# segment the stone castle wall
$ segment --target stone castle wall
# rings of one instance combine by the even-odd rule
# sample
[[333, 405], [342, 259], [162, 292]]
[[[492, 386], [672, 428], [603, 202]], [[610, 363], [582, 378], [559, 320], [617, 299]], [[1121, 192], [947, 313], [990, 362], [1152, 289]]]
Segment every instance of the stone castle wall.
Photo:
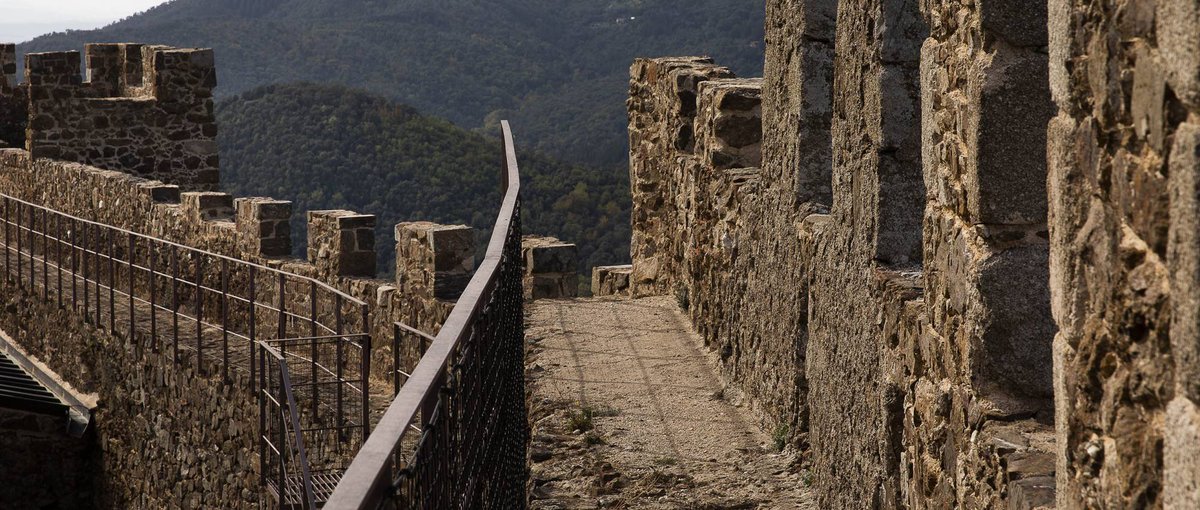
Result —
[[1198, 242], [1197, 189], [1200, 98], [1200, 11], [1194, 2], [1128, 2], [1111, 0], [1088, 5], [1080, 2], [1052, 2], [1050, 12], [1050, 83], [1057, 112], [1049, 126], [1050, 265], [1054, 315], [1059, 329], [1054, 346], [1058, 462], [1059, 509], [1152, 507], [1193, 508], [1200, 506], [1200, 399], [1197, 316]]
[[28, 113], [24, 87], [20, 86], [16, 74], [16, 49], [14, 44], [0, 44], [0, 148], [18, 147], [24, 144]]
[[[185, 49], [135, 44], [88, 44], [83, 55], [76, 51], [25, 55], [25, 84], [17, 85], [11, 73], [5, 72], [7, 85], [0, 85], [0, 138], [10, 147], [16, 146], [14, 128], [25, 130], [24, 147], [36, 157], [79, 162], [102, 168], [127, 171], [140, 176], [182, 186], [188, 190], [216, 190], [219, 182], [219, 161], [212, 93], [217, 81], [213, 53], [208, 49]], [[0, 45], [0, 66], [9, 66], [15, 72], [15, 47]], [[87, 81], [83, 79], [81, 67], [86, 63]], [[26, 109], [12, 106], [25, 103]]]
[[[248, 374], [231, 374], [235, 379], [227, 385], [218, 377], [197, 373], [190, 364], [174, 364], [170, 349], [155, 352], [136, 346], [149, 343], [145, 339], [135, 342], [105, 332], [84, 321], [77, 312], [53, 305], [19, 290], [11, 282], [0, 289], [6, 313], [0, 314], [0, 327], [51, 370], [65, 377], [76, 390], [98, 395], [100, 403], [95, 411], [87, 445], [82, 446], [58, 440], [41, 444], [22, 442], [41, 463], [63, 446], [83, 449], [82, 462], [61, 465], [68, 482], [40, 495], [38, 508], [259, 508], [259, 465], [257, 451], [258, 402], [251, 392]], [[16, 466], [5, 466], [5, 483], [15, 483]], [[39, 464], [31, 469], [47, 470], [47, 465]]]
[[[212, 190], [218, 186], [211, 109], [212, 52], [125, 44], [87, 46], [89, 81], [78, 77], [78, 52], [27, 55], [29, 83], [0, 89], [0, 97], [25, 105], [25, 148], [0, 149], [0, 192], [65, 213], [207, 251], [315, 278], [367, 303], [374, 384], [391, 384], [393, 323], [398, 322], [435, 335], [469, 280], [474, 266], [474, 238], [468, 227], [451, 227], [422, 222], [397, 225], [397, 269], [394, 281], [376, 278], [375, 216], [340, 210], [306, 212], [309, 237], [307, 259], [290, 259], [292, 202], [262, 197], [236, 197]], [[12, 286], [3, 290], [7, 313], [0, 315], [1, 324], [27, 350], [83, 391], [98, 393], [102, 407], [96, 416], [97, 443], [91, 475], [96, 505], [106, 508], [252, 508], [258, 506], [257, 404], [244, 379], [225, 383], [213, 373], [139, 348], [148, 341], [111, 334], [81, 321], [76, 313], [51, 307]], [[402, 370], [410, 371], [421, 357], [422, 342], [402, 342]], [[288, 310], [308, 310], [307, 292], [289, 290]], [[204, 282], [222, 281], [220, 264], [205, 264], [202, 275]], [[275, 299], [273, 282], [258, 279], [258, 297]], [[247, 280], [232, 280], [229, 292], [246, 296]], [[191, 158], [202, 148], [214, 155], [197, 166]], [[204, 304], [205, 315], [218, 313], [220, 306]], [[181, 297], [181, 307], [190, 307], [190, 296]], [[246, 320], [233, 312], [230, 321]]]
[[[1082, 2], [770, 0], [767, 4], [767, 59], [763, 81], [739, 80], [709, 60], [695, 58], [639, 59], [631, 72], [630, 127], [633, 212], [632, 269], [602, 268], [594, 276], [601, 290], [635, 295], [676, 294], [709, 345], [719, 352], [730, 388], [742, 391], [767, 426], [810, 448], [820, 508], [1045, 508], [1193, 508], [1200, 505], [1200, 414], [1198, 410], [1196, 309], [1200, 253], [1195, 178], [1200, 142], [1193, 125], [1200, 99], [1200, 9], [1187, 2]], [[720, 131], [759, 116], [763, 128]]]

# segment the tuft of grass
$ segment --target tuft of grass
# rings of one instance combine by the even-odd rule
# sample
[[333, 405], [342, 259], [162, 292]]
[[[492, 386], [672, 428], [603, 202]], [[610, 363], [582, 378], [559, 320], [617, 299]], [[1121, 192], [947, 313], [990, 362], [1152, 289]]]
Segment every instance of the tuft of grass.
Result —
[[801, 481], [805, 487], [812, 487], [813, 482], [814, 478], [813, 474], [811, 470], [805, 470], [801, 476]]
[[589, 408], [585, 407], [580, 409], [569, 412], [567, 416], [567, 425], [569, 430], [579, 432], [587, 432], [594, 429], [593, 414]]
[[567, 417], [568, 430], [584, 433], [593, 430], [595, 426], [594, 422], [594, 418], [616, 416], [620, 413], [615, 408], [608, 406], [595, 407], [588, 405], [583, 405], [577, 410], [570, 411]]
[[671, 457], [661, 457], [654, 460], [654, 463], [659, 466], [673, 466], [678, 464], [678, 459]]
[[780, 424], [773, 430], [772, 439], [773, 445], [776, 452], [782, 452], [788, 443], [788, 439], [790, 431], [790, 427], [786, 424]]

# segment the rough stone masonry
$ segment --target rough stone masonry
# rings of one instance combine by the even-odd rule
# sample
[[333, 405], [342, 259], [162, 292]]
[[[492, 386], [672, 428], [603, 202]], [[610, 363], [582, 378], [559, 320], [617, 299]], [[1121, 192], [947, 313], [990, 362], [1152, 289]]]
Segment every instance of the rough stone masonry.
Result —
[[[308, 211], [309, 250], [307, 259], [290, 259], [292, 202], [264, 197], [234, 197], [219, 190], [211, 91], [215, 74], [211, 50], [127, 44], [87, 45], [88, 81], [82, 81], [78, 51], [26, 55], [27, 81], [18, 85], [12, 73], [16, 48], [0, 44], [0, 171], [0, 193], [72, 215], [185, 245], [315, 278], [367, 303], [372, 345], [372, 374], [376, 381], [391, 381], [393, 324], [398, 321], [434, 335], [471, 276], [475, 254], [470, 228], [410, 222], [397, 226], [397, 271], [394, 281], [377, 278], [374, 216], [347, 211]], [[174, 362], [171, 357], [137, 348], [144, 341], [97, 328], [72, 311], [43, 302], [39, 296], [10, 285], [0, 290], [4, 306], [0, 325], [26, 349], [75, 387], [100, 396], [88, 466], [73, 474], [91, 493], [62, 495], [57, 506], [75, 508], [81, 499], [98, 508], [257, 508], [261, 492], [255, 435], [259, 413], [245, 376], [229, 382], [212, 373]], [[411, 371], [423, 352], [421, 342], [401, 343], [401, 370]], [[219, 264], [204, 265], [204, 282], [221, 281]], [[284, 304], [294, 311], [306, 305], [304, 293], [291, 293], [298, 302]], [[19, 144], [3, 138], [15, 125]], [[243, 283], [234, 281], [229, 291], [244, 294]], [[0, 466], [0, 485], [13, 475]], [[260, 283], [261, 295], [268, 296], [269, 286]]]
[[1058, 0], [1034, 2], [993, 0], [768, 0], [765, 79], [741, 80], [707, 58], [638, 59], [631, 70], [630, 128], [633, 213], [632, 268], [601, 268], [593, 277], [601, 291], [638, 295], [674, 293], [722, 361], [730, 388], [745, 393], [764, 424], [810, 450], [821, 508], [1200, 508], [1200, 220], [1200, 127], [1200, 3], [1193, 0]]

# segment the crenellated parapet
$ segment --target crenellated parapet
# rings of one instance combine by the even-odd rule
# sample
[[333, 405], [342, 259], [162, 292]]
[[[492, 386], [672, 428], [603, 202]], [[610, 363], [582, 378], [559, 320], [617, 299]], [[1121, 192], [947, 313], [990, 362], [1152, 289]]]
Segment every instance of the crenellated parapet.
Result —
[[[595, 268], [593, 285], [603, 294], [674, 294], [721, 363], [730, 387], [740, 391], [768, 428], [811, 450], [819, 506], [833, 508], [1034, 508], [1053, 503], [1055, 491], [1053, 371], [1050, 259], [1053, 248], [1048, 229], [1046, 125], [1053, 113], [1047, 69], [1046, 4], [1018, 9], [1001, 2], [769, 0], [765, 79], [738, 80], [707, 58], [639, 59], [631, 72], [630, 126], [633, 215], [632, 267]], [[1156, 122], [1143, 126], [1153, 136]]]
[[[187, 190], [214, 191], [219, 184], [219, 161], [212, 96], [217, 77], [212, 49], [187, 49], [125, 43], [87, 45], [83, 54], [76, 51], [26, 54], [24, 84], [17, 85], [10, 72], [0, 84], [0, 137], [6, 147], [24, 146], [34, 157], [78, 162], [178, 185]], [[15, 47], [0, 45], [0, 65], [15, 69]], [[86, 81], [82, 73], [86, 63]]]

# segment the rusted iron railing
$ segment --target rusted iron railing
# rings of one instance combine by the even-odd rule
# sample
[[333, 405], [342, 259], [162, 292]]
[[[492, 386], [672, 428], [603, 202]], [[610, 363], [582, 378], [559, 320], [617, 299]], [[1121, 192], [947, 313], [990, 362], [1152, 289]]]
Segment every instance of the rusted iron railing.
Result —
[[[400, 385], [397, 395], [365, 445], [360, 450], [324, 508], [334, 510], [393, 508], [448, 509], [525, 509], [527, 426], [523, 374], [523, 315], [519, 175], [510, 127], [506, 121], [502, 126], [505, 147], [504, 200], [484, 259], [442, 328], [411, 372], [402, 371], [396, 358], [395, 383]], [[411, 328], [398, 327], [395, 334], [424, 339]]]
[[[290, 495], [298, 485], [314, 491], [318, 503], [331, 493], [341, 472], [369, 434], [370, 322], [366, 303], [315, 279], [190, 247], [70, 215], [0, 193], [3, 230], [5, 284], [16, 284], [46, 301], [74, 311], [95, 326], [126, 337], [136, 347], [158, 353], [179, 366], [189, 365], [199, 376], [219, 376], [226, 384], [242, 384], [259, 399], [261, 484], [281, 507], [316, 507]], [[281, 475], [306, 457], [300, 477]], [[275, 418], [286, 415], [286, 421], [277, 427]], [[298, 449], [307, 449], [307, 456], [295, 456]]]

